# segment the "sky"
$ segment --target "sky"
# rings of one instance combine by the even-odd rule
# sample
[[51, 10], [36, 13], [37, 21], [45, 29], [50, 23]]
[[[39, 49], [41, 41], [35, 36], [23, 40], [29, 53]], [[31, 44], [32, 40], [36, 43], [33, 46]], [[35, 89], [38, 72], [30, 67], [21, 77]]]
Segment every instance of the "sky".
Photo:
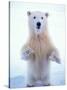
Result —
[[[65, 54], [65, 9], [64, 5], [49, 4], [41, 3], [32, 3], [16, 2], [12, 1], [10, 5], [10, 76], [11, 78], [15, 77], [20, 76], [20, 75], [25, 77], [27, 75], [26, 70], [27, 72], [27, 61], [21, 59], [21, 49], [23, 45], [24, 45], [27, 40], [29, 34], [28, 23], [27, 11], [38, 11], [47, 12], [49, 13], [48, 22], [48, 30], [52, 39], [53, 42], [56, 47], [57, 47], [60, 54], [61, 61], [61, 65], [57, 64], [53, 62], [51, 62], [51, 71], [50, 69], [52, 79], [51, 79], [52, 81], [57, 77], [64, 80], [64, 70]], [[57, 76], [58, 73], [58, 75], [62, 76], [59, 76]], [[61, 74], [59, 74], [59, 71], [60, 73]], [[56, 76], [55, 78], [55, 74]], [[56, 82], [55, 80], [54, 82]]]

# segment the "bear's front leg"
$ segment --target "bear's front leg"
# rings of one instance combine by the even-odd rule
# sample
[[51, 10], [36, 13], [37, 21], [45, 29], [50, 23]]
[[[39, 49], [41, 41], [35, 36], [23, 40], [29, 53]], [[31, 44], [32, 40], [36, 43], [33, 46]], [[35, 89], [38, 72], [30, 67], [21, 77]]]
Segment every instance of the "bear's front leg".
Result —
[[55, 50], [51, 52], [51, 54], [48, 59], [49, 59], [56, 62], [60, 64], [60, 58], [59, 54], [57, 50]]
[[27, 60], [31, 57], [30, 56], [33, 52], [33, 50], [32, 49], [28, 47], [28, 48], [23, 49], [21, 54], [21, 58]]

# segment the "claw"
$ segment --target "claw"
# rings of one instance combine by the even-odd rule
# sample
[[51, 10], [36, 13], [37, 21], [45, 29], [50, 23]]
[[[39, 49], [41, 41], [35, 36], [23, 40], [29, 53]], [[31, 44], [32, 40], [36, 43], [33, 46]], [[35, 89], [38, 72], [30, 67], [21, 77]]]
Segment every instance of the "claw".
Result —
[[60, 60], [58, 53], [59, 52], [53, 51], [49, 57], [48, 59], [49, 59], [58, 63], [59, 65], [61, 63]]
[[27, 85], [27, 87], [34, 87], [34, 85]]
[[30, 54], [34, 52], [33, 51], [32, 49], [28, 47], [29, 48], [26, 48], [23, 52], [22, 50], [21, 57], [23, 59], [28, 59]]

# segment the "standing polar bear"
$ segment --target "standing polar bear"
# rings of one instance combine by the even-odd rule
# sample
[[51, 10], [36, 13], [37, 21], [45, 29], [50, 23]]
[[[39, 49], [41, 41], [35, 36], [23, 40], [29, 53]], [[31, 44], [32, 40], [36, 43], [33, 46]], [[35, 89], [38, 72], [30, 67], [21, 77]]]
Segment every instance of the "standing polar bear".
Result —
[[28, 81], [27, 86], [36, 86], [36, 82], [39, 81], [40, 81], [42, 85], [50, 85], [50, 60], [55, 61], [58, 63], [60, 63], [60, 61], [57, 49], [54, 47], [50, 39], [50, 37], [48, 33], [48, 24], [47, 26], [48, 13], [38, 12], [40, 11], [33, 12], [29, 12], [29, 11], [27, 12], [28, 18], [29, 28], [29, 32], [30, 36], [29, 34], [29, 39], [27, 43], [26, 43], [22, 49], [22, 59], [26, 59], [28, 62]]

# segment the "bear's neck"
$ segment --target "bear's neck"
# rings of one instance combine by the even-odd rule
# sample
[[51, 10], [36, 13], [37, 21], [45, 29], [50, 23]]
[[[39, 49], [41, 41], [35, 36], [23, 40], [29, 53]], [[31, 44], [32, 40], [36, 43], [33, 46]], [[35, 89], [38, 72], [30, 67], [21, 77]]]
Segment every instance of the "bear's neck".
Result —
[[49, 38], [48, 31], [46, 29], [45, 31], [38, 34], [32, 33], [30, 33], [30, 35], [29, 39], [39, 40], [42, 39], [42, 40], [47, 39]]

